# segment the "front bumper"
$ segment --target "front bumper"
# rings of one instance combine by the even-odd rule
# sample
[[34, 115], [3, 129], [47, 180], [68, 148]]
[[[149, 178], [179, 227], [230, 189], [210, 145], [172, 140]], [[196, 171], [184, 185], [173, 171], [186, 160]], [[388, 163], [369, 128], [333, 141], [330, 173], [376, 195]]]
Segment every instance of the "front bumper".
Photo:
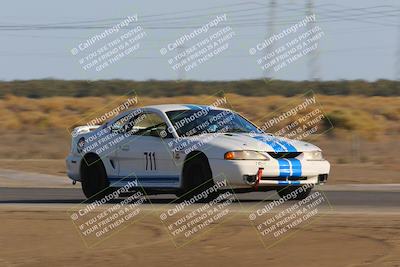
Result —
[[230, 160], [214, 159], [209, 161], [211, 167], [215, 181], [227, 179], [231, 188], [248, 188], [253, 186], [245, 181], [247, 176], [256, 176], [259, 170], [262, 169], [262, 174], [259, 181], [258, 186], [285, 186], [289, 185], [316, 184], [321, 184], [326, 182], [330, 171], [330, 165], [328, 161], [324, 160], [319, 161], [297, 160], [295, 166], [290, 163], [287, 168], [283, 166], [282, 161], [272, 159], [268, 161], [238, 160]]
[[69, 178], [75, 181], [80, 181], [80, 176], [79, 171], [81, 156], [71, 155], [72, 154], [68, 155], [66, 159], [67, 175]]

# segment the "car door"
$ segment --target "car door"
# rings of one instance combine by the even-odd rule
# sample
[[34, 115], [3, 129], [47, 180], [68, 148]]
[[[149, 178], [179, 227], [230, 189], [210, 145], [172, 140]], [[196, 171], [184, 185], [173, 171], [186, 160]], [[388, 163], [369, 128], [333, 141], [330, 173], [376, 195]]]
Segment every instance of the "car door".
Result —
[[130, 122], [130, 126], [126, 127], [125, 135], [127, 135], [126, 140], [120, 146], [116, 153], [119, 169], [119, 177], [122, 178], [124, 177], [137, 178], [143, 187], [176, 187], [179, 183], [179, 171], [172, 158], [165, 139], [161, 138], [159, 133], [166, 129], [166, 125], [162, 118], [157, 113], [148, 111], [137, 116]]

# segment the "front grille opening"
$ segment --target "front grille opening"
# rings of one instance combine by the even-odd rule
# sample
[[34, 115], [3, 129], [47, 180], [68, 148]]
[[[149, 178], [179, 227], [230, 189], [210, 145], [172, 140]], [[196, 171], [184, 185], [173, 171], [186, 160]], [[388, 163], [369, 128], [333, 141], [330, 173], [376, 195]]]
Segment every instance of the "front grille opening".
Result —
[[268, 152], [268, 154], [272, 157], [276, 159], [285, 158], [295, 158], [301, 154], [303, 152]]

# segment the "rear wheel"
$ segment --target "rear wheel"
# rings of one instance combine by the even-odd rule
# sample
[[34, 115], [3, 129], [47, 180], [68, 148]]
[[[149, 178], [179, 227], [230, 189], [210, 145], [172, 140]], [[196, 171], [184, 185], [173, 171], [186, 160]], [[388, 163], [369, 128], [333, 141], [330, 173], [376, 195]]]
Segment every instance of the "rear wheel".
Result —
[[[284, 196], [291, 195], [287, 198], [290, 200], [301, 200], [306, 198], [311, 192], [312, 188], [309, 188], [301, 190], [299, 188], [301, 187], [297, 186], [288, 186], [288, 187], [281, 189], [277, 190], [278, 194], [281, 198], [286, 197]], [[290, 195], [293, 192], [297, 192], [295, 193], [297, 194]]]
[[[211, 169], [208, 163], [208, 159], [203, 155], [199, 154], [194, 158], [189, 160], [184, 166], [183, 171], [183, 177], [182, 188], [178, 191], [176, 195], [185, 199], [189, 199], [196, 195], [201, 193], [214, 185], [212, 178], [212, 174]], [[218, 192], [211, 192], [206, 198], [201, 200], [208, 200], [214, 198], [218, 196]]]
[[109, 182], [107, 176], [105, 168], [100, 158], [95, 156], [85, 156], [82, 161], [81, 168], [81, 180], [82, 188], [83, 192], [87, 198], [99, 199], [103, 197], [107, 194], [106, 190], [109, 186]]

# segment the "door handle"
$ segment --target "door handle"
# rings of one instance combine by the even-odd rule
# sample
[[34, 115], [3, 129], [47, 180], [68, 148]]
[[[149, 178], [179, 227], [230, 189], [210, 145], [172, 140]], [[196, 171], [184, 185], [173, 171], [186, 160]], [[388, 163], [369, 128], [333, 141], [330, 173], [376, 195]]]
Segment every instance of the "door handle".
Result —
[[119, 147], [121, 148], [120, 149], [123, 151], [129, 151], [129, 145], [124, 145]]

